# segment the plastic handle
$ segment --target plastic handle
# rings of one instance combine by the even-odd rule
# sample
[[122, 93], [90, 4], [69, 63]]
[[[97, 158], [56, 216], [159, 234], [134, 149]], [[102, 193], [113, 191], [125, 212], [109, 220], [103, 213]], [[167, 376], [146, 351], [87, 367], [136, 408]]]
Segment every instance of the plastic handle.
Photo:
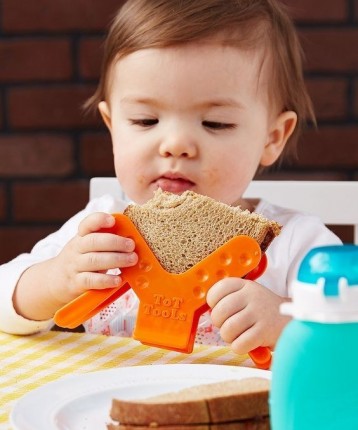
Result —
[[[123, 236], [133, 238], [136, 244], [136, 251], [138, 255], [138, 262], [135, 266], [122, 269], [123, 284], [119, 287], [105, 290], [92, 290], [85, 293], [59, 310], [53, 318], [58, 326], [73, 328], [94, 315], [129, 289], [133, 289], [139, 299], [139, 306], [136, 324], [133, 337], [145, 344], [190, 353], [193, 348], [197, 326], [201, 314], [209, 309], [206, 300], [206, 293], [212, 285], [222, 278], [231, 276], [243, 277], [259, 266], [256, 274], [263, 271], [266, 266], [266, 258], [261, 259], [261, 251], [257, 241], [247, 236], [236, 236], [186, 272], [179, 274], [169, 273], [162, 267], [153, 253], [130, 219], [122, 214], [115, 214], [116, 222], [113, 228], [104, 230]], [[252, 357], [256, 364], [256, 352]]]
[[250, 357], [255, 364], [258, 368], [266, 370], [270, 368], [272, 359], [272, 355], [271, 350], [267, 347], [258, 347], [248, 353]]

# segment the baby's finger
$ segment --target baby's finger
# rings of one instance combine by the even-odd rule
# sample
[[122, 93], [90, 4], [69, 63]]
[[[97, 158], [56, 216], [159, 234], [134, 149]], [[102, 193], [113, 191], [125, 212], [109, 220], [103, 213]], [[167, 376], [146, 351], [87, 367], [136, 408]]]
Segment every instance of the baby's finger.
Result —
[[84, 254], [91, 252], [102, 252], [106, 251], [111, 252], [133, 252], [135, 248], [135, 243], [133, 239], [127, 238], [114, 234], [102, 232], [100, 233], [92, 233], [87, 235], [81, 239], [79, 247], [79, 251]]
[[260, 346], [264, 346], [263, 343], [261, 333], [256, 324], [244, 332], [238, 337], [231, 342], [231, 347], [234, 352], [238, 354], [244, 354], [249, 352]]
[[90, 233], [98, 231], [103, 228], [108, 228], [113, 227], [115, 223], [115, 219], [112, 215], [101, 212], [97, 212], [92, 214], [88, 216], [79, 224], [78, 231], [78, 236], [84, 236]]
[[252, 328], [255, 324], [256, 320], [247, 312], [244, 309], [242, 312], [236, 313], [224, 321], [220, 328], [220, 334], [224, 341], [228, 343], [232, 343], [236, 339], [244, 334], [248, 330]]
[[226, 278], [219, 281], [210, 288], [207, 294], [206, 299], [207, 303], [212, 309], [222, 298], [235, 291], [237, 291], [243, 288], [245, 284], [244, 280], [240, 278]]
[[237, 313], [241, 312], [247, 305], [245, 298], [240, 295], [240, 291], [236, 291], [222, 298], [212, 309], [211, 314], [211, 318], [213, 323], [216, 327], [220, 328], [226, 320]]
[[92, 289], [103, 289], [117, 287], [122, 283], [121, 277], [117, 275], [104, 274], [92, 272], [83, 272], [77, 275], [74, 289], [75, 289], [74, 293], [77, 295], [81, 294], [86, 291]]
[[91, 252], [93, 253], [82, 254], [80, 258], [78, 269], [79, 272], [87, 272], [106, 271], [112, 269], [135, 266], [134, 265], [138, 262], [138, 258], [137, 254], [133, 252], [129, 253], [113, 252]]

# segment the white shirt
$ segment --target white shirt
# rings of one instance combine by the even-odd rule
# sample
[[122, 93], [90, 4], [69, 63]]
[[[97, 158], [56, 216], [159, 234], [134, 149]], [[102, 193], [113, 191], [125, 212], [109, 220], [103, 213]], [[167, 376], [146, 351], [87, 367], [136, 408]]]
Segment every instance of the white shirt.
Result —
[[[269, 219], [274, 220], [283, 226], [281, 234], [273, 241], [266, 252], [268, 260], [268, 267], [266, 271], [257, 281], [279, 295], [285, 297], [290, 297], [292, 283], [296, 277], [299, 265], [306, 253], [313, 247], [325, 245], [340, 244], [340, 240], [315, 216], [298, 212], [273, 205], [261, 199], [254, 211]], [[0, 266], [0, 331], [16, 334], [29, 334], [39, 331], [49, 329], [53, 324], [53, 320], [41, 321], [34, 321], [28, 320], [17, 314], [14, 308], [12, 298], [18, 281], [23, 272], [32, 265], [46, 260], [58, 255], [67, 242], [76, 235], [79, 223], [89, 214], [95, 212], [122, 213], [128, 203], [108, 195], [89, 201], [86, 208], [67, 221], [59, 230], [37, 243], [30, 253], [22, 254], [11, 261]], [[97, 316], [85, 324], [86, 330], [91, 332], [120, 335], [130, 335], [133, 328], [138, 300], [131, 290], [101, 314], [101, 319]], [[200, 321], [199, 326], [203, 328], [209, 324], [208, 317], [204, 315]], [[218, 343], [216, 333], [213, 342], [208, 339], [205, 343]], [[204, 328], [199, 337], [205, 332]]]

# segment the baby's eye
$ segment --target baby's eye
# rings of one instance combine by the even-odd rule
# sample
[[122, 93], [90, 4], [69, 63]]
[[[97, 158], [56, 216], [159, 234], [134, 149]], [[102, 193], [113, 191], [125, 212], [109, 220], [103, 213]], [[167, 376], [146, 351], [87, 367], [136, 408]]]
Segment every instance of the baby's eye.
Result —
[[212, 121], [203, 121], [202, 124], [204, 127], [215, 130], [231, 129], [236, 128], [236, 124], [229, 123], [225, 123]]
[[143, 118], [145, 119], [132, 119], [130, 120], [131, 124], [136, 125], [138, 125], [142, 127], [150, 127], [157, 124], [160, 121], [157, 119], [147, 119]]

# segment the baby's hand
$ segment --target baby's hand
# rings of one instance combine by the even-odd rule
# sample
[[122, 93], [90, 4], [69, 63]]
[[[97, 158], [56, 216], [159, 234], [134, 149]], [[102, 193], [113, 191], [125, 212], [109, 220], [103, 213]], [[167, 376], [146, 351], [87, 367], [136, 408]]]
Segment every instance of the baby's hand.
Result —
[[289, 322], [290, 318], [279, 313], [279, 307], [281, 303], [288, 300], [277, 295], [256, 282], [239, 278], [225, 278], [214, 285], [209, 291], [207, 295], [207, 303], [212, 308], [211, 317], [214, 325], [220, 328], [220, 333], [223, 340], [231, 344], [232, 349], [239, 354], [244, 354], [260, 346], [267, 346], [273, 349], [279, 336], [285, 325]]
[[135, 244], [132, 239], [122, 237], [115, 234], [104, 232], [100, 232], [101, 229], [113, 227], [115, 223], [115, 218], [111, 215], [103, 213], [94, 213], [85, 218], [80, 224], [78, 229], [78, 233], [63, 249], [57, 258], [57, 265], [60, 270], [62, 278], [60, 283], [56, 282], [52, 295], [65, 303], [73, 299], [89, 289], [101, 289], [118, 286], [121, 282], [120, 275], [112, 275], [106, 273], [108, 270], [132, 266], [136, 264], [138, 260], [137, 254], [134, 252]]

